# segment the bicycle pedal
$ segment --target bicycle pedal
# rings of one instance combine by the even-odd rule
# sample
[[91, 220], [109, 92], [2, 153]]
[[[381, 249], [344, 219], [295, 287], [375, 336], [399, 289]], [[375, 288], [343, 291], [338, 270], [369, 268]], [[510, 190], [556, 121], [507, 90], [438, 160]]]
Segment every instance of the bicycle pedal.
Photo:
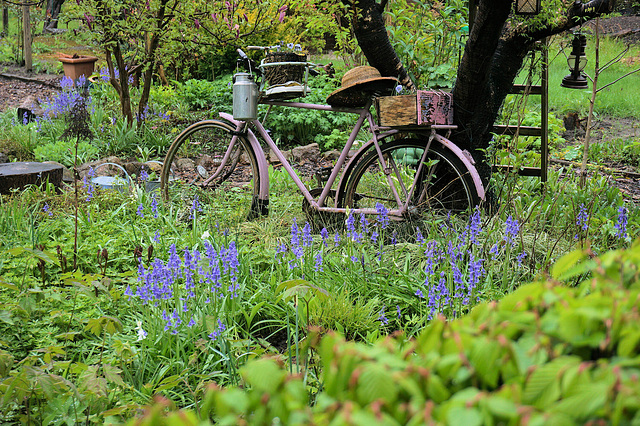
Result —
[[315, 172], [315, 176], [319, 186], [322, 187], [328, 180], [330, 176], [333, 169], [332, 167], [322, 167], [321, 169]]

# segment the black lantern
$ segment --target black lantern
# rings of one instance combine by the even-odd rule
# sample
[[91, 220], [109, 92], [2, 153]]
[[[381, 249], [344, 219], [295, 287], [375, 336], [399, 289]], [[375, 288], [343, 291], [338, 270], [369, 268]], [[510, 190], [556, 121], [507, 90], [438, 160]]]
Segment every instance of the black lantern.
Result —
[[535, 15], [540, 13], [541, 5], [541, 0], [516, 0], [516, 14], [521, 15]]
[[586, 41], [586, 36], [579, 33], [575, 33], [572, 43], [572, 49], [570, 54], [567, 59], [568, 65], [571, 73], [563, 78], [561, 85], [561, 87], [576, 89], [588, 89], [588, 83], [586, 77], [582, 72], [586, 66], [587, 60], [585, 53]]

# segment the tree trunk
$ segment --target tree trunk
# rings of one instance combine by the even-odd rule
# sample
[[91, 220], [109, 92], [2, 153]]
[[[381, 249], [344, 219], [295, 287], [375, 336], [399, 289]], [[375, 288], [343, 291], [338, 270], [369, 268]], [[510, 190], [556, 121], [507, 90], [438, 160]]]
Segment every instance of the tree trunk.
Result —
[[61, 11], [62, 6], [65, 0], [47, 0], [47, 6], [45, 10], [45, 17], [43, 27], [43, 34], [47, 32], [54, 32], [51, 30], [58, 29], [58, 18]]
[[2, 14], [2, 21], [3, 29], [2, 33], [5, 37], [9, 35], [9, 12], [8, 8], [5, 3], [4, 5], [3, 3]]
[[[163, 32], [167, 22], [166, 17], [167, 4], [169, 3], [169, 0], [162, 0], [156, 15], [156, 30], [148, 35], [146, 46], [144, 77], [143, 88], [138, 108], [138, 115], [141, 120], [145, 118], [144, 113], [147, 106], [150, 94], [150, 90], [153, 74], [157, 61], [156, 54], [160, 41], [160, 33]], [[174, 2], [173, 9], [177, 6], [178, 2]]]
[[389, 40], [382, 15], [383, 6], [378, 5], [374, 0], [357, 0], [355, 4], [356, 12], [354, 15], [358, 17], [353, 24], [354, 28], [354, 32], [358, 42], [370, 65], [378, 69], [383, 76], [397, 77], [402, 85], [411, 90], [415, 90], [414, 84], [411, 80], [406, 70], [403, 66]]
[[[119, 43], [115, 42], [112, 49], [105, 49], [105, 54], [110, 77], [110, 82], [119, 95], [122, 113], [129, 126], [133, 125], [133, 115], [131, 105], [131, 99], [128, 80], [129, 76], [129, 72], [127, 69]], [[117, 79], [114, 72], [117, 67], [119, 74]], [[114, 58], [116, 63], [114, 65]]]

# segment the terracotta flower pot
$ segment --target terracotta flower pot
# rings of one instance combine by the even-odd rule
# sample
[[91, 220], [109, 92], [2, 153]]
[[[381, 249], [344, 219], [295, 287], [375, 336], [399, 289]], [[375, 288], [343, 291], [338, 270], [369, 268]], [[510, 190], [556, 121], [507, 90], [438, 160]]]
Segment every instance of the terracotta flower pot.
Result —
[[63, 63], [64, 75], [74, 80], [83, 75], [87, 78], [93, 73], [95, 63], [98, 59], [97, 57], [77, 55], [78, 54], [72, 56], [68, 55], [59, 56], [59, 61]]

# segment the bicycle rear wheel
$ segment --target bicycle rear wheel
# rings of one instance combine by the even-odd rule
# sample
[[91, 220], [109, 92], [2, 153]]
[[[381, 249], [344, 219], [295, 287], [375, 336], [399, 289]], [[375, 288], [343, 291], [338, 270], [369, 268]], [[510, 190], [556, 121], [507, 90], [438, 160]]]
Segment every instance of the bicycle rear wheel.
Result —
[[245, 138], [233, 135], [235, 128], [223, 121], [217, 120], [206, 120], [194, 124], [185, 129], [172, 143], [166, 155], [161, 174], [161, 192], [165, 200], [173, 200], [180, 198], [186, 201], [192, 200], [197, 195], [201, 197], [212, 197], [211, 202], [219, 212], [224, 215], [225, 219], [236, 220], [252, 219], [261, 214], [266, 214], [266, 206], [261, 209], [257, 200], [259, 185], [259, 176], [255, 154]]
[[[398, 203], [389, 185], [387, 175], [391, 175], [401, 202], [408, 203], [408, 212], [405, 219], [412, 220], [422, 219], [427, 213], [459, 213], [464, 212], [478, 204], [479, 198], [469, 171], [458, 157], [435, 141], [431, 144], [422, 167], [418, 168], [425, 149], [425, 140], [406, 139], [389, 142], [380, 147], [387, 167], [383, 170], [376, 149], [369, 150], [357, 164], [346, 180], [345, 190], [341, 196], [340, 204], [345, 207], [358, 208], [375, 208], [379, 202], [388, 210], [398, 209]], [[411, 192], [414, 181], [416, 186]]]

